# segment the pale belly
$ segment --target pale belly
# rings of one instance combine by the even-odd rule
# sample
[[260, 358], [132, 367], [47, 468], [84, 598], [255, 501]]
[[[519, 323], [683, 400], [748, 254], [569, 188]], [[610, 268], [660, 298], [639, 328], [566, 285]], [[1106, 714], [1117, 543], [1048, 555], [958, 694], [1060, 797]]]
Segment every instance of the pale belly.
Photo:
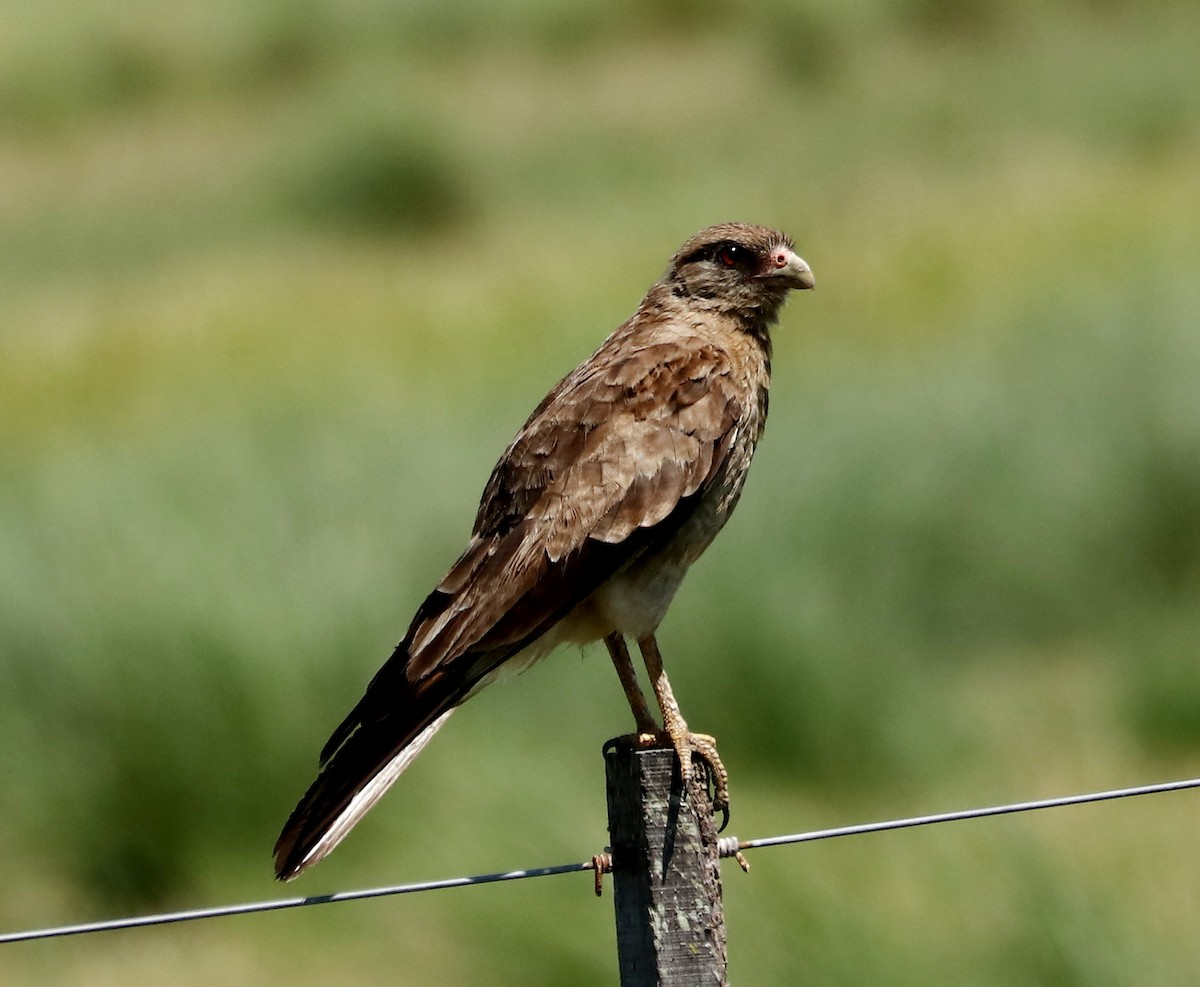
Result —
[[738, 490], [728, 497], [721, 490], [710, 497], [664, 547], [643, 557], [601, 586], [545, 636], [542, 640], [553, 639], [552, 648], [559, 643], [584, 644], [601, 639], [615, 632], [636, 640], [653, 633], [661, 623], [690, 566], [698, 559], [724, 525], [737, 498]]
[[563, 638], [574, 643], [584, 643], [602, 638], [614, 632], [636, 640], [654, 632], [661, 622], [687, 570], [687, 566], [671, 562], [632, 568], [612, 579], [581, 604], [562, 624], [562, 632], [571, 636]]
[[666, 550], [637, 562], [604, 584], [543, 635], [491, 673], [473, 690], [472, 695], [484, 685], [522, 673], [563, 644], [581, 646], [601, 640], [615, 632], [636, 641], [656, 631], [691, 564], [699, 557], [723, 524], [728, 512], [710, 513], [702, 510], [678, 535]]

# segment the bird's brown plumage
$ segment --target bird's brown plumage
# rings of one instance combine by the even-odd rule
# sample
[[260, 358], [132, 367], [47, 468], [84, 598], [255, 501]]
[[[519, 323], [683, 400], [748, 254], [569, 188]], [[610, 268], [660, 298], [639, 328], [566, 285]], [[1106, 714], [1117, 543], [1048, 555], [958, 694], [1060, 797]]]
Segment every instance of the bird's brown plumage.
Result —
[[701, 231], [685, 243], [631, 318], [545, 397], [501, 457], [485, 488], [468, 547], [418, 610], [404, 638], [321, 752], [322, 771], [289, 818], [276, 846], [276, 874], [288, 879], [327, 854], [404, 769], [453, 709], [508, 666], [525, 667], [563, 641], [584, 642], [617, 635], [652, 636], [687, 568], [711, 541], [736, 503], [766, 417], [770, 348], [768, 332], [789, 289], [812, 287], [811, 274], [782, 233], [746, 224], [726, 224]]

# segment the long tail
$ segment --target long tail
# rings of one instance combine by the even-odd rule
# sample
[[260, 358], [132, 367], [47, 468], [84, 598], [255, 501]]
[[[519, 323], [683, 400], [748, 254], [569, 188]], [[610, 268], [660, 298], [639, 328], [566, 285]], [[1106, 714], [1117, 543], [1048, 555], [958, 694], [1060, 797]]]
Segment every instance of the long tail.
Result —
[[[517, 594], [497, 613], [489, 611], [481, 617], [472, 606], [459, 601], [463, 587], [452, 581], [461, 565], [474, 564], [476, 554], [492, 559], [484, 550], [471, 549], [418, 610], [405, 637], [370, 682], [362, 698], [329, 739], [321, 753], [322, 770], [286, 822], [275, 847], [275, 871], [280, 880], [290, 880], [329, 854], [415, 759], [454, 709], [499, 674], [503, 664], [533, 644], [575, 604], [577, 595], [591, 590], [592, 582], [575, 587], [575, 595], [559, 594], [554, 607], [547, 607], [541, 597], [553, 581], [544, 577], [536, 590]], [[605, 572], [596, 568], [591, 582], [601, 579]], [[561, 578], [565, 567], [553, 574]]]
[[433, 716], [398, 747], [392, 734], [390, 743], [385, 742], [391, 754], [380, 757], [383, 724], [362, 726], [346, 740], [324, 767], [317, 779], [305, 794], [285, 824], [275, 847], [275, 873], [280, 880], [290, 880], [328, 855], [386, 792], [425, 747], [456, 707], [451, 706]]

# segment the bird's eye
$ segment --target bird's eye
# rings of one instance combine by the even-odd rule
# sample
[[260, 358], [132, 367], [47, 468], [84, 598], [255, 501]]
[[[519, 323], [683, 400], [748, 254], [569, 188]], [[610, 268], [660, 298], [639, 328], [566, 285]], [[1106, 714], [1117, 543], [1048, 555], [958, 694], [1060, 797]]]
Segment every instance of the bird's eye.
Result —
[[745, 252], [742, 248], [735, 245], [725, 245], [718, 250], [716, 258], [721, 265], [728, 268], [732, 268], [738, 265], [744, 258]]

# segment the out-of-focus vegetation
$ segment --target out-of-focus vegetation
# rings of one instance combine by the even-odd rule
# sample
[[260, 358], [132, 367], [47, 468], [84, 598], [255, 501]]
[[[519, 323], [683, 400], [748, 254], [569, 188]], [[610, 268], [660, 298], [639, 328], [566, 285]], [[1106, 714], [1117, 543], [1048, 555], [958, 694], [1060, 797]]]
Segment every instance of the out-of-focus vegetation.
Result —
[[[0, 13], [0, 774], [4, 930], [273, 895], [268, 854], [278, 827], [314, 771], [316, 752], [461, 544], [489, 467], [535, 400], [627, 314], [684, 236], [732, 217], [785, 227], [815, 270], [820, 290], [793, 300], [777, 333], [772, 420], [739, 514], [684, 587], [660, 637], [690, 722], [718, 735], [733, 778], [733, 831], [744, 837], [1195, 774], [1200, 755], [1200, 78], [1196, 3], [988, 0], [768, 4], [407, 2], [75, 3], [8, 3]], [[1200, 956], [1193, 918], [1198, 907], [1196, 799], [1180, 795], [762, 853], [751, 876], [726, 875], [732, 977], [743, 984], [1194, 984]], [[610, 904], [593, 900], [588, 879], [559, 879], [3, 949], [5, 983], [609, 984], [616, 978]], [[469, 705], [339, 852], [293, 890], [302, 893], [583, 859], [605, 844], [600, 744], [630, 723], [607, 659], [566, 653]]]

